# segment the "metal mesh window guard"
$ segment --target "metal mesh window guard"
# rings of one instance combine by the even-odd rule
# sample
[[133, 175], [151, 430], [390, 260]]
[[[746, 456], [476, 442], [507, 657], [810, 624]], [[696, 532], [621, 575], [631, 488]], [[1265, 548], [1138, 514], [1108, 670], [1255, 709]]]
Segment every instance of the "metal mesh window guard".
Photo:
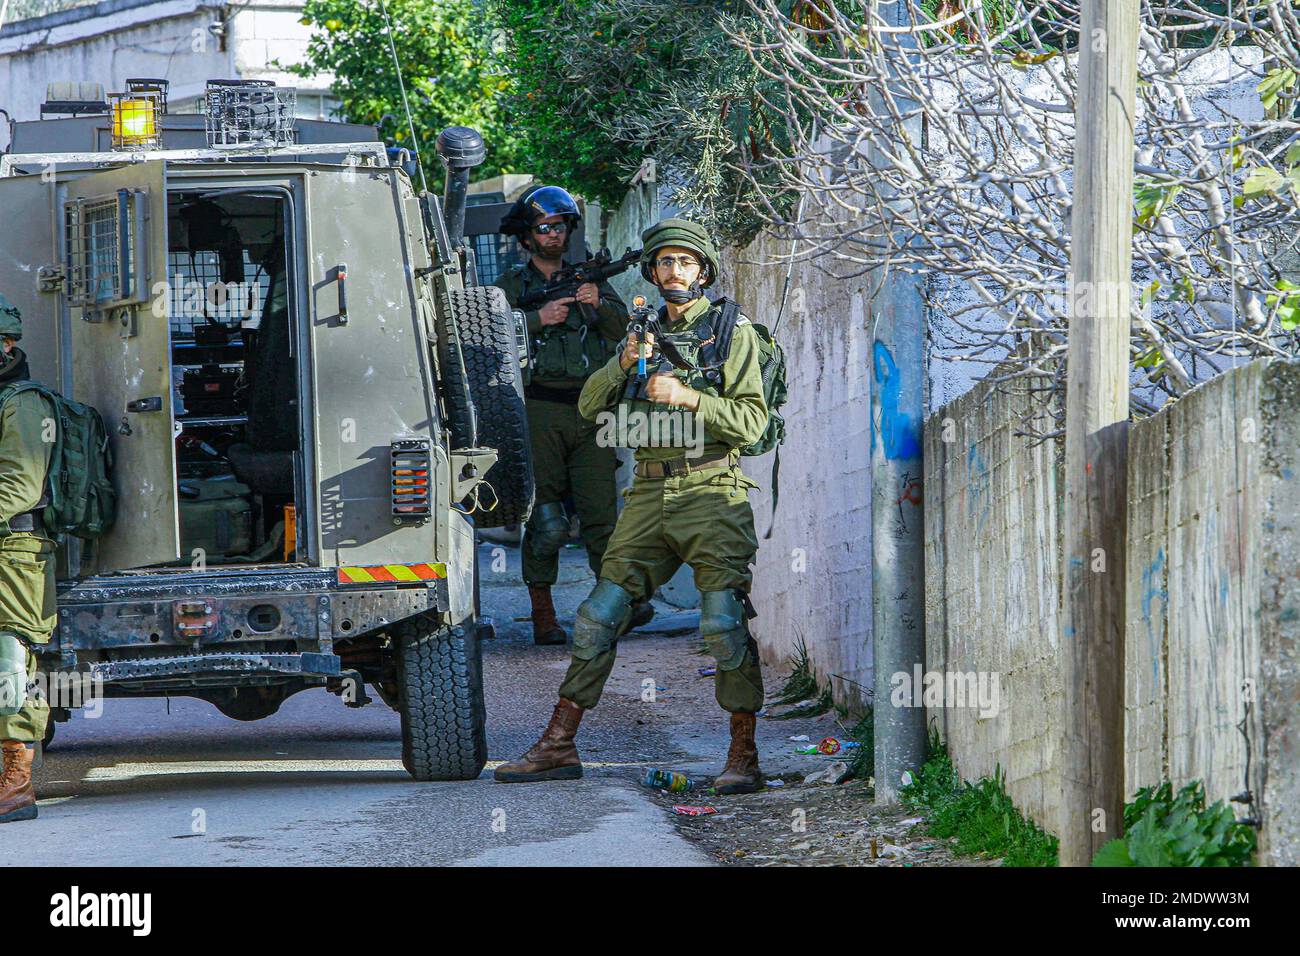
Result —
[[132, 280], [135, 238], [130, 227], [130, 205], [135, 199], [126, 194], [103, 199], [73, 201], [65, 205], [65, 238], [67, 254], [67, 286], [69, 302], [74, 306], [96, 309], [132, 298]]
[[478, 281], [482, 285], [491, 285], [507, 269], [522, 261], [522, 254], [517, 241], [512, 237], [497, 233], [474, 235], [472, 239], [476, 260]]
[[271, 81], [238, 80], [234, 81], [210, 81], [205, 92], [205, 124], [209, 146], [226, 147], [252, 145], [277, 146], [293, 144], [296, 106], [295, 90], [277, 88]]
[[168, 258], [170, 326], [173, 339], [193, 340], [195, 327], [212, 320], [227, 326], [234, 326], [258, 316], [266, 298], [270, 280], [266, 271], [253, 262], [246, 248], [243, 252], [244, 266], [243, 283], [223, 283], [220, 257], [216, 251], [208, 250], [193, 252], [171, 251]]

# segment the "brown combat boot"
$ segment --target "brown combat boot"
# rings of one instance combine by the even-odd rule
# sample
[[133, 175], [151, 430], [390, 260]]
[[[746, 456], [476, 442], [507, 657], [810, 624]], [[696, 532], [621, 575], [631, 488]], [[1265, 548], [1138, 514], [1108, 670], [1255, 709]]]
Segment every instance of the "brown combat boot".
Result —
[[732, 713], [730, 723], [731, 742], [724, 771], [715, 779], [716, 792], [720, 794], [751, 793], [763, 788], [763, 780], [758, 761], [758, 755], [754, 737], [757, 717], [751, 713]]
[[536, 645], [558, 645], [566, 643], [567, 635], [558, 623], [549, 586], [528, 586], [532, 609], [531, 614], [534, 632], [534, 641]]
[[0, 823], [14, 822], [37, 818], [37, 805], [31, 781], [31, 773], [34, 751], [21, 741], [5, 740], [0, 742], [3, 758], [3, 768], [0, 774]]
[[579, 706], [564, 698], [559, 698], [550, 722], [536, 744], [517, 760], [502, 765], [495, 770], [494, 777], [499, 782], [528, 782], [557, 779], [575, 779], [581, 777], [583, 770], [574, 740], [583, 711]]

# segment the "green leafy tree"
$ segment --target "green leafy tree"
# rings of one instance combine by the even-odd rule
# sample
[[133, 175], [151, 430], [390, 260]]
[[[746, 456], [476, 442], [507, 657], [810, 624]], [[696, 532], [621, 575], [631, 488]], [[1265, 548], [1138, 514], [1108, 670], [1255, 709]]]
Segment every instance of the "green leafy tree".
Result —
[[[502, 106], [510, 81], [500, 56], [504, 44], [481, 0], [386, 0], [397, 57], [400, 63], [420, 153], [430, 189], [440, 188], [443, 172], [434, 147], [439, 131], [450, 125], [472, 126], [484, 136], [488, 158], [475, 174], [479, 179], [524, 169], [519, 131], [510, 125]], [[305, 63], [285, 67], [301, 77], [331, 71], [336, 77], [332, 92], [340, 99], [340, 116], [351, 122], [376, 124], [388, 145], [413, 146], [389, 45], [389, 35], [378, 0], [307, 0], [301, 22], [318, 27], [308, 44]]]
[[[612, 207], [623, 200], [629, 180], [647, 157], [654, 159], [677, 204], [691, 208], [693, 215], [727, 240], [743, 243], [765, 222], [781, 216], [793, 205], [794, 193], [781, 190], [781, 172], [773, 162], [786, 137], [785, 117], [764, 96], [777, 93], [748, 54], [729, 37], [754, 25], [744, 0], [491, 0], [509, 42], [508, 59], [514, 82], [506, 105], [515, 127], [523, 131], [535, 173]], [[763, 193], [750, 187], [745, 169], [772, 188]]]

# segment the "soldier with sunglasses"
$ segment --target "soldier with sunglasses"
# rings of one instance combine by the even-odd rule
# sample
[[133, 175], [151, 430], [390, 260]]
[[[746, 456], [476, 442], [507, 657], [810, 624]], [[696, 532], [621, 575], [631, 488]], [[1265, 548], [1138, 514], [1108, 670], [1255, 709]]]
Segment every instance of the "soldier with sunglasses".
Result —
[[[626, 330], [627, 308], [609, 284], [586, 283], [578, 288], [575, 296], [557, 298], [526, 314], [528, 332], [534, 343], [531, 381], [525, 391], [536, 491], [534, 509], [525, 527], [522, 558], [523, 577], [529, 591], [535, 644], [564, 644], [568, 637], [558, 623], [551, 593], [558, 574], [559, 553], [570, 533], [563, 500], [572, 495], [591, 569], [597, 576], [617, 516], [615, 471], [619, 467], [614, 449], [597, 443], [597, 425], [578, 414], [578, 397], [588, 377], [609, 361]], [[523, 193], [503, 220], [499, 231], [516, 237], [530, 256], [524, 263], [508, 270], [496, 280], [512, 307], [532, 289], [544, 285], [563, 264], [564, 255], [580, 222], [578, 207], [568, 191], [555, 186], [539, 186]], [[652, 606], [640, 601], [631, 626], [640, 626], [653, 616]]]

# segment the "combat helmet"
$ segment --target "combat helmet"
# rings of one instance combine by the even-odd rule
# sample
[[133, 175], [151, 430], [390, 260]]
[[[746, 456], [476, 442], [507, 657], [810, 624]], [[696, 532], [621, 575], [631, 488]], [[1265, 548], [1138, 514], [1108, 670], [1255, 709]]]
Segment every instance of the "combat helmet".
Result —
[[553, 215], [562, 215], [569, 219], [571, 235], [581, 218], [576, 202], [566, 190], [557, 186], [535, 186], [525, 191], [515, 202], [502, 220], [499, 229], [502, 234], [514, 236], [522, 240], [527, 236], [533, 224], [537, 219]]
[[12, 303], [0, 292], [0, 336], [5, 336], [17, 340], [22, 338], [21, 311]]
[[678, 218], [670, 218], [655, 224], [643, 231], [641, 235], [643, 246], [640, 262], [641, 274], [646, 281], [654, 284], [653, 263], [657, 251], [666, 246], [678, 246], [690, 249], [698, 254], [704, 263], [699, 282], [701, 289], [710, 285], [718, 278], [719, 262], [717, 249], [705, 229], [697, 223]]

